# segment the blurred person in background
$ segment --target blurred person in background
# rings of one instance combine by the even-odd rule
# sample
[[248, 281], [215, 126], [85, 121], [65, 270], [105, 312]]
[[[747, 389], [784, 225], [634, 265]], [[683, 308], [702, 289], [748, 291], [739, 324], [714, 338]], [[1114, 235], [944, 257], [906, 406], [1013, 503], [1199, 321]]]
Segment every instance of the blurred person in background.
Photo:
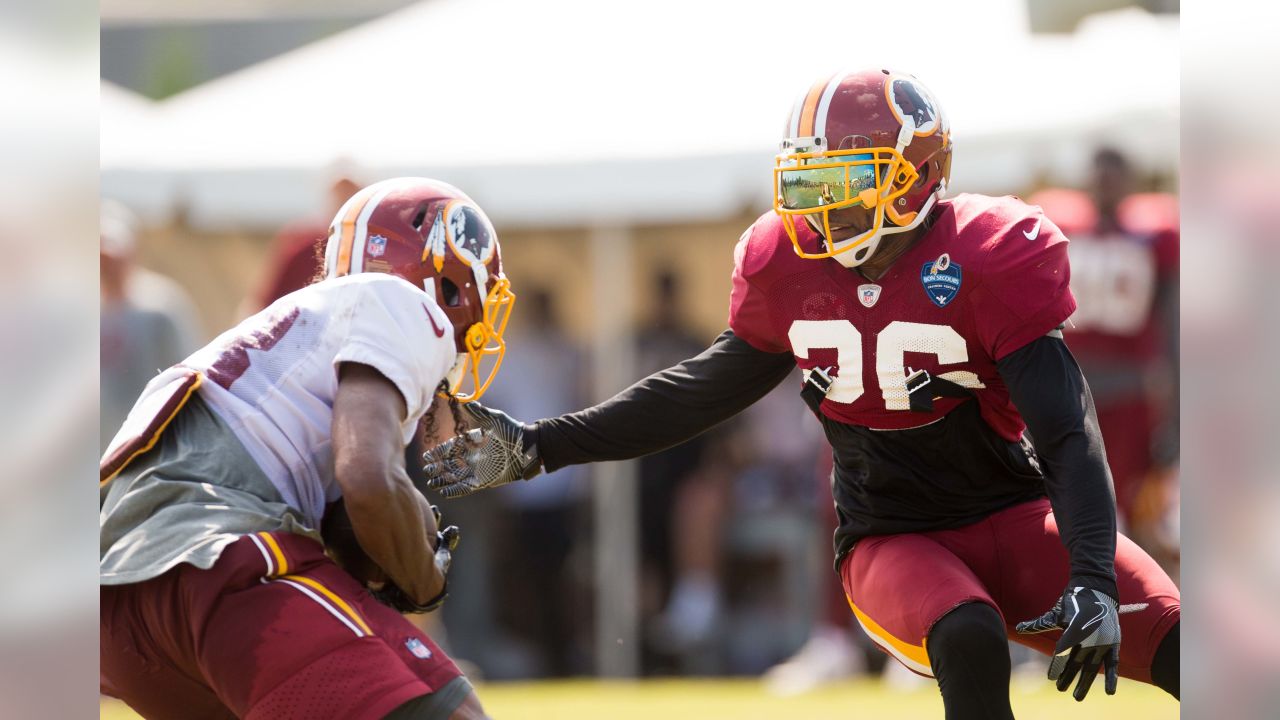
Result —
[[[817, 589], [817, 610], [815, 619], [805, 643], [784, 661], [773, 666], [763, 676], [766, 686], [772, 693], [785, 696], [802, 694], [831, 683], [848, 679], [864, 672], [878, 674], [884, 671], [886, 655], [877, 651], [851, 614], [837, 574], [825, 573]], [[830, 501], [835, 459], [828, 447], [819, 451], [813, 478], [815, 496], [813, 548], [825, 548], [839, 524], [834, 503]]]
[[184, 289], [171, 279], [136, 264], [138, 221], [131, 211], [115, 201], [103, 200], [100, 213], [100, 280], [101, 302], [100, 331], [100, 452], [104, 450], [149, 379], [195, 350], [201, 335], [193, 303]]
[[1066, 238], [1041, 211], [1014, 198], [964, 194], [943, 201], [950, 175], [952, 129], [933, 94], [914, 76], [873, 68], [823, 78], [799, 96], [774, 168], [775, 206], [744, 233], [736, 249], [728, 330], [699, 355], [656, 373], [593, 408], [527, 425], [473, 402], [463, 412], [485, 433], [453, 438], [428, 453], [428, 474], [447, 497], [468, 494], [571, 464], [636, 458], [702, 433], [759, 400], [800, 366], [806, 373], [801, 397], [818, 418], [835, 453], [836, 565], [855, 616], [882, 649], [914, 672], [937, 680], [948, 718], [1010, 718], [1010, 638], [1052, 657], [1048, 677], [1080, 701], [1102, 673], [1107, 694], [1115, 693], [1120, 675], [1157, 685], [1176, 697], [1180, 694], [1180, 593], [1151, 557], [1116, 531], [1115, 498], [1089, 389], [1060, 332], [1077, 305], [1070, 291]]
[[340, 169], [329, 184], [323, 211], [315, 216], [299, 219], [283, 227], [272, 239], [264, 274], [254, 292], [241, 303], [240, 317], [251, 315], [287, 294], [306, 286], [317, 276], [323, 265], [322, 251], [330, 220], [346, 201], [360, 189], [359, 183], [351, 178], [351, 173]]
[[[641, 621], [645, 628], [643, 665], [648, 673], [667, 673], [686, 667], [692, 655], [706, 650], [720, 619], [723, 601], [719, 572], [721, 533], [728, 493], [728, 471], [721, 462], [707, 462], [708, 455], [723, 447], [727, 437], [723, 434], [694, 438], [666, 450], [640, 458], [638, 465], [638, 491], [640, 495]], [[640, 373], [652, 373], [697, 352], [705, 344], [687, 322], [679, 275], [667, 267], [652, 275], [650, 290], [654, 299], [653, 316], [637, 328], [635, 366]]]
[[[706, 464], [727, 476], [727, 492], [719, 499], [723, 527], [715, 540], [727, 616], [720, 639], [724, 646], [724, 670], [733, 674], [758, 675], [795, 646], [814, 619], [813, 595], [819, 578], [829, 575], [821, 561], [809, 562], [817, 503], [831, 505], [829, 484], [816, 493], [812, 479], [815, 453], [821, 441], [820, 428], [806, 417], [807, 409], [794, 401], [794, 384], [782, 383], [744, 411], [720, 435], [725, 438], [712, 451]], [[682, 508], [686, 525], [696, 528], [700, 518]], [[800, 373], [797, 369], [790, 380], [800, 383]]]
[[[575, 548], [581, 547], [584, 532], [585, 468], [576, 465], [547, 474], [545, 482], [513, 486], [479, 509], [494, 516], [486, 520], [488, 553], [479, 569], [491, 575], [496, 598], [522, 598], [519, 603], [499, 602], [495, 612], [499, 636], [490, 640], [489, 655], [494, 677], [565, 677], [590, 670], [589, 642], [580, 619], [586, 610], [582, 574], [572, 563]], [[554, 415], [579, 407], [585, 396], [585, 356], [576, 342], [566, 334], [555, 306], [555, 297], [548, 288], [538, 287], [522, 293], [521, 314], [505, 333], [509, 344], [520, 349], [506, 359], [503, 372], [487, 393], [488, 400], [533, 416]]]
[[498, 239], [484, 212], [455, 187], [423, 178], [396, 178], [362, 189], [339, 210], [329, 230], [324, 279], [289, 294], [151, 380], [113, 441], [100, 465], [100, 641], [102, 690], [147, 717], [480, 718], [485, 715], [467, 678], [430, 638], [400, 614], [430, 612], [444, 601], [458, 528], [440, 528], [438, 514], [404, 469], [404, 449], [417, 437], [435, 438], [439, 416], [484, 393], [502, 361], [504, 327], [514, 299], [502, 270]]
[[1039, 206], [1072, 239], [1068, 249], [1072, 268], [1071, 288], [1080, 306], [1063, 332], [1089, 382], [1114, 481], [1119, 517], [1126, 532], [1175, 575], [1178, 555], [1177, 531], [1178, 381], [1179, 335], [1178, 268], [1179, 243], [1176, 199], [1167, 194], [1139, 193], [1134, 169], [1127, 157], [1115, 148], [1105, 147], [1094, 152], [1089, 192], [1053, 188], [1032, 195], [1027, 202]]

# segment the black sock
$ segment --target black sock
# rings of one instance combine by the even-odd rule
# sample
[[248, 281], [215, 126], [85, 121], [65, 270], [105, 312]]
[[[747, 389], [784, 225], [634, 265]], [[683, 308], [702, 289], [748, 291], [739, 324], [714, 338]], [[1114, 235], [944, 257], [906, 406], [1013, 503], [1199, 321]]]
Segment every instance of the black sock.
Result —
[[1180, 620], [1167, 633], [1161, 642], [1154, 656], [1151, 669], [1152, 683], [1180, 700]]
[[928, 655], [944, 701], [946, 720], [1013, 720], [1009, 697], [1010, 659], [1004, 623], [994, 609], [983, 603], [971, 602], [960, 606], [948, 613], [934, 625], [928, 636]]

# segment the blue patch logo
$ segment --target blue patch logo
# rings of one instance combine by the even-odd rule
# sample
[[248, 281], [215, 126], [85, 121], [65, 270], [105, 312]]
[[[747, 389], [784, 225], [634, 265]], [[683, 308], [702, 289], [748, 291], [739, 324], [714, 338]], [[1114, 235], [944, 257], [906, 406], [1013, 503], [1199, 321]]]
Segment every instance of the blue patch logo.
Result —
[[961, 266], [950, 261], [949, 255], [945, 253], [936, 260], [924, 263], [921, 272], [921, 281], [925, 292], [930, 301], [940, 308], [945, 307], [956, 297], [960, 288], [962, 279]]

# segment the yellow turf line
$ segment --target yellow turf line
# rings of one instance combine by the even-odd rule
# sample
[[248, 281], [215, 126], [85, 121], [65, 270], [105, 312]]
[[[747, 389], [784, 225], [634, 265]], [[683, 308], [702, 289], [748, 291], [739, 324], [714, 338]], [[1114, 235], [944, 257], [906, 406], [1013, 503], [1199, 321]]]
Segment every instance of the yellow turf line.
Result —
[[[838, 684], [798, 697], [784, 698], [768, 695], [757, 680], [649, 680], [632, 683], [585, 680], [573, 681], [480, 684], [477, 692], [492, 718], [528, 720], [583, 720], [607, 717], [611, 720], [649, 720], [653, 718], [703, 720], [776, 720], [782, 716], [791, 720], [827, 720], [844, 717], [936, 720], [942, 717], [942, 705], [935, 688], [924, 685], [908, 691], [895, 690], [876, 680], [861, 680]], [[1086, 700], [1091, 720], [1171, 720], [1179, 717], [1179, 705], [1160, 690], [1122, 679], [1118, 695], [1109, 697], [1091, 692]], [[1012, 694], [1015, 714], [1038, 720], [1078, 720], [1080, 707], [1068, 694], [1057, 693], [1047, 681], [1040, 687], [1015, 678]], [[116, 701], [105, 701], [102, 707], [102, 720], [135, 720], [137, 716]]]

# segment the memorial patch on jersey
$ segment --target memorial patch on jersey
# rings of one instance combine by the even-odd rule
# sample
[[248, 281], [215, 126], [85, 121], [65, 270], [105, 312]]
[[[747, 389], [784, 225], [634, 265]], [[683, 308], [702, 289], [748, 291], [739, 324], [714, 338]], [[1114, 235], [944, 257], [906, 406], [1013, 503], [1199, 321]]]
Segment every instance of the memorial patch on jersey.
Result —
[[960, 265], [949, 261], [945, 254], [937, 260], [924, 263], [921, 272], [921, 281], [925, 292], [930, 301], [940, 308], [946, 307], [957, 295], [961, 285], [962, 274]]

